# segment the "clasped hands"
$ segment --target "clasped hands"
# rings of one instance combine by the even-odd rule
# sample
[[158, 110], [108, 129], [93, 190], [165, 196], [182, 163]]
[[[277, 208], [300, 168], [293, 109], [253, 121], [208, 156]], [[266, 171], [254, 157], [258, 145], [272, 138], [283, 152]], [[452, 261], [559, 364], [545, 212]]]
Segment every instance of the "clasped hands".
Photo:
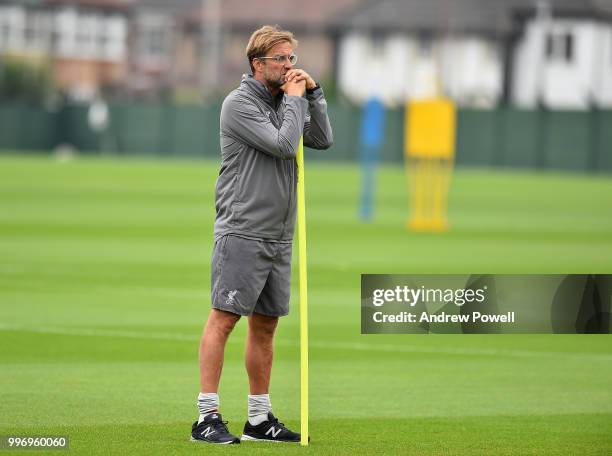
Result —
[[316, 83], [312, 77], [302, 69], [290, 69], [285, 75], [285, 83], [280, 87], [287, 95], [296, 96], [303, 96], [305, 89], [313, 89], [316, 87]]

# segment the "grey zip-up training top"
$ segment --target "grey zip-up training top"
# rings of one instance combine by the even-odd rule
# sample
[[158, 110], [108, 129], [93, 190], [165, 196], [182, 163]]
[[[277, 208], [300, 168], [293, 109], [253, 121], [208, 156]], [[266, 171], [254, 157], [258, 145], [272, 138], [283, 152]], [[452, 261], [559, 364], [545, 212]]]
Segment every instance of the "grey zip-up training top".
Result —
[[239, 87], [228, 95], [222, 104], [220, 120], [221, 169], [216, 184], [216, 218], [214, 230], [215, 238], [228, 234], [234, 234], [249, 238], [291, 243], [293, 237], [296, 213], [296, 195], [297, 173], [296, 154], [302, 134], [305, 146], [316, 149], [327, 149], [332, 143], [332, 132], [327, 112], [327, 106], [322, 89], [318, 88], [305, 97], [287, 96], [282, 92], [274, 99], [266, 87], [250, 75], [244, 75]]

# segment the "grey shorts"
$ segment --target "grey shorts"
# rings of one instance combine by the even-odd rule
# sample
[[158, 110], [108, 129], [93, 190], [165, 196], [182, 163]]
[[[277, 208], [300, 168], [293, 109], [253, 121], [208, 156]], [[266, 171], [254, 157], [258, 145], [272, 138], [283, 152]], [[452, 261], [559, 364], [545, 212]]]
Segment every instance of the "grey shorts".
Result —
[[212, 258], [211, 275], [211, 293], [212, 307], [218, 309], [245, 316], [257, 313], [269, 316], [286, 316], [289, 311], [292, 244], [253, 240], [231, 235], [225, 235], [215, 241]]

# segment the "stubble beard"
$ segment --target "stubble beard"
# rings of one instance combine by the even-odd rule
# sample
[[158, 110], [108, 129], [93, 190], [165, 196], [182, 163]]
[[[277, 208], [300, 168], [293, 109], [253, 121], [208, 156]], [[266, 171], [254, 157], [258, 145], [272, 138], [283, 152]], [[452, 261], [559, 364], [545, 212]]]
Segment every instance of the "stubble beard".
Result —
[[267, 85], [272, 88], [278, 89], [283, 85], [285, 84], [285, 79], [283, 75], [281, 75], [277, 78], [274, 78], [267, 76], [265, 78]]

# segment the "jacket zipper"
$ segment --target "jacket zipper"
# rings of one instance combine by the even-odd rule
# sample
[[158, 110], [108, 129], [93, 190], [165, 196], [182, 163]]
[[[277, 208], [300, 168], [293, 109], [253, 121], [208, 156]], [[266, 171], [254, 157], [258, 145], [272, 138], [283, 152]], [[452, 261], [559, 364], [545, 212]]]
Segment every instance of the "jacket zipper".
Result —
[[292, 199], [293, 189], [293, 180], [294, 173], [293, 166], [293, 161], [288, 160], [287, 162], [289, 165], [289, 194], [287, 207], [283, 223], [283, 228], [281, 234], [280, 241], [285, 237], [285, 233], [287, 222], [290, 212]]

